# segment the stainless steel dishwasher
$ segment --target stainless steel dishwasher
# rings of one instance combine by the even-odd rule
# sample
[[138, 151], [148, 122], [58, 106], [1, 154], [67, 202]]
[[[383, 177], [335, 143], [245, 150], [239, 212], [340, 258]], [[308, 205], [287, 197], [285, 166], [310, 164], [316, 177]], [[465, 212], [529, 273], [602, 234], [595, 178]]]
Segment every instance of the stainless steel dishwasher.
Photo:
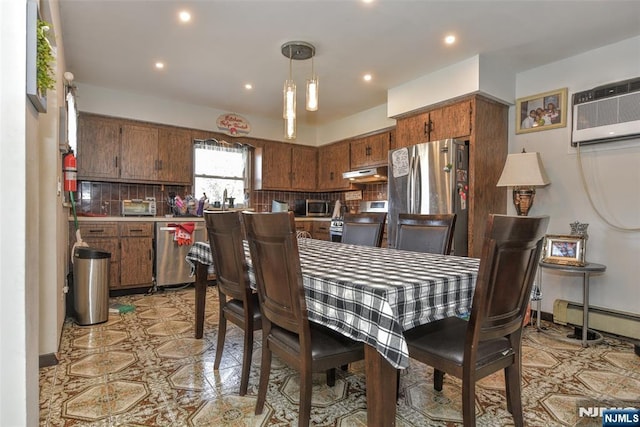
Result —
[[155, 286], [164, 286], [191, 283], [195, 282], [195, 276], [190, 277], [190, 267], [185, 258], [192, 245], [183, 245], [181, 247], [175, 239], [175, 234], [178, 229], [178, 224], [185, 223], [194, 223], [194, 229], [192, 233], [192, 242], [207, 241], [205, 222], [201, 220], [196, 221], [183, 218], [180, 219], [176, 218], [169, 221], [162, 221], [156, 222], [155, 237]]

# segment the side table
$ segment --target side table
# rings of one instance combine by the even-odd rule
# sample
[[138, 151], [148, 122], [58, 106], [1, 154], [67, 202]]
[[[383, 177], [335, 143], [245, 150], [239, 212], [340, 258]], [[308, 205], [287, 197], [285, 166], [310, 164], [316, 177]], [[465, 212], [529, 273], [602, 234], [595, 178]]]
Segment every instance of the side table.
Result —
[[[589, 300], [589, 281], [591, 273], [601, 273], [606, 270], [606, 266], [602, 264], [587, 262], [585, 266], [575, 266], [550, 263], [540, 261], [539, 266], [544, 269], [556, 270], [558, 271], [583, 275], [583, 314], [582, 337], [582, 347], [588, 347], [588, 322]], [[540, 317], [540, 304], [538, 304], [538, 320]], [[595, 334], [601, 338], [600, 334]]]

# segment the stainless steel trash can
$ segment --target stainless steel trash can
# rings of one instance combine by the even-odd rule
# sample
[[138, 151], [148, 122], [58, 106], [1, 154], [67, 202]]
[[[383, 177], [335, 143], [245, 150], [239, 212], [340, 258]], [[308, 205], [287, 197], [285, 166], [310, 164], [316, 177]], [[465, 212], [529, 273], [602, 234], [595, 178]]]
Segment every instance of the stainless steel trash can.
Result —
[[99, 249], [87, 247], [76, 247], [74, 251], [73, 274], [74, 306], [76, 321], [79, 325], [90, 325], [107, 322], [109, 313], [109, 270], [111, 253]]

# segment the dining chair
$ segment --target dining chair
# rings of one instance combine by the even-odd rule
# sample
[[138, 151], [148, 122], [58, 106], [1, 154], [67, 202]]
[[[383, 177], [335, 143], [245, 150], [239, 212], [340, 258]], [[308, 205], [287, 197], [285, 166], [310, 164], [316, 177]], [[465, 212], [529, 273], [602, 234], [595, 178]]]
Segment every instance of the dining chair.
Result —
[[434, 367], [434, 390], [442, 391], [445, 372], [462, 380], [463, 426], [475, 426], [475, 391], [476, 381], [499, 370], [504, 369], [507, 409], [512, 415], [516, 426], [523, 426], [521, 394], [521, 344], [523, 321], [539, 259], [544, 237], [549, 220], [548, 216], [535, 217], [492, 215], [488, 218], [469, 321], [454, 316], [421, 325], [405, 332], [410, 357]]
[[351, 244], [367, 246], [375, 246], [380, 247], [382, 243], [384, 229], [387, 213], [373, 212], [355, 214], [345, 213], [343, 217], [343, 225], [341, 242]]
[[243, 244], [243, 234], [239, 212], [204, 213], [216, 273], [219, 297], [219, 320], [217, 344], [214, 365], [214, 371], [219, 369], [223, 351], [228, 320], [239, 327], [244, 331], [243, 356], [239, 396], [244, 396], [247, 392], [253, 349], [254, 331], [262, 329], [262, 318], [257, 294], [251, 290]]
[[264, 407], [271, 367], [272, 354], [278, 355], [279, 359], [300, 372], [299, 426], [308, 426], [310, 421], [312, 382], [312, 372], [322, 372], [329, 371], [335, 375], [335, 368], [364, 358], [364, 345], [319, 324], [309, 321], [302, 278], [293, 213], [261, 213], [243, 212], [243, 218], [247, 234], [252, 264], [263, 316], [263, 330], [261, 371], [255, 413], [261, 414]]
[[406, 250], [447, 255], [451, 253], [451, 249], [454, 233], [455, 224], [457, 216], [456, 214], [416, 214], [400, 213], [398, 219], [398, 228], [396, 242], [396, 249]]

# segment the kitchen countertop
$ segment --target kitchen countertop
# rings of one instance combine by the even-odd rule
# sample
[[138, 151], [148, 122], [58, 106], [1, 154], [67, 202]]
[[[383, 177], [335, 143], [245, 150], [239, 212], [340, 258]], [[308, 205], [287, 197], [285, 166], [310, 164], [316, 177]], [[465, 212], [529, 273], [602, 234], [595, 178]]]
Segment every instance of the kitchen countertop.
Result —
[[[183, 216], [177, 217], [153, 216], [78, 216], [78, 222], [151, 222], [168, 221], [195, 222], [204, 221], [204, 217], [195, 217]], [[331, 217], [295, 217], [295, 221], [330, 221]], [[231, 211], [247, 211], [252, 209], [231, 209]], [[69, 221], [74, 221], [73, 216], [69, 217]]]

